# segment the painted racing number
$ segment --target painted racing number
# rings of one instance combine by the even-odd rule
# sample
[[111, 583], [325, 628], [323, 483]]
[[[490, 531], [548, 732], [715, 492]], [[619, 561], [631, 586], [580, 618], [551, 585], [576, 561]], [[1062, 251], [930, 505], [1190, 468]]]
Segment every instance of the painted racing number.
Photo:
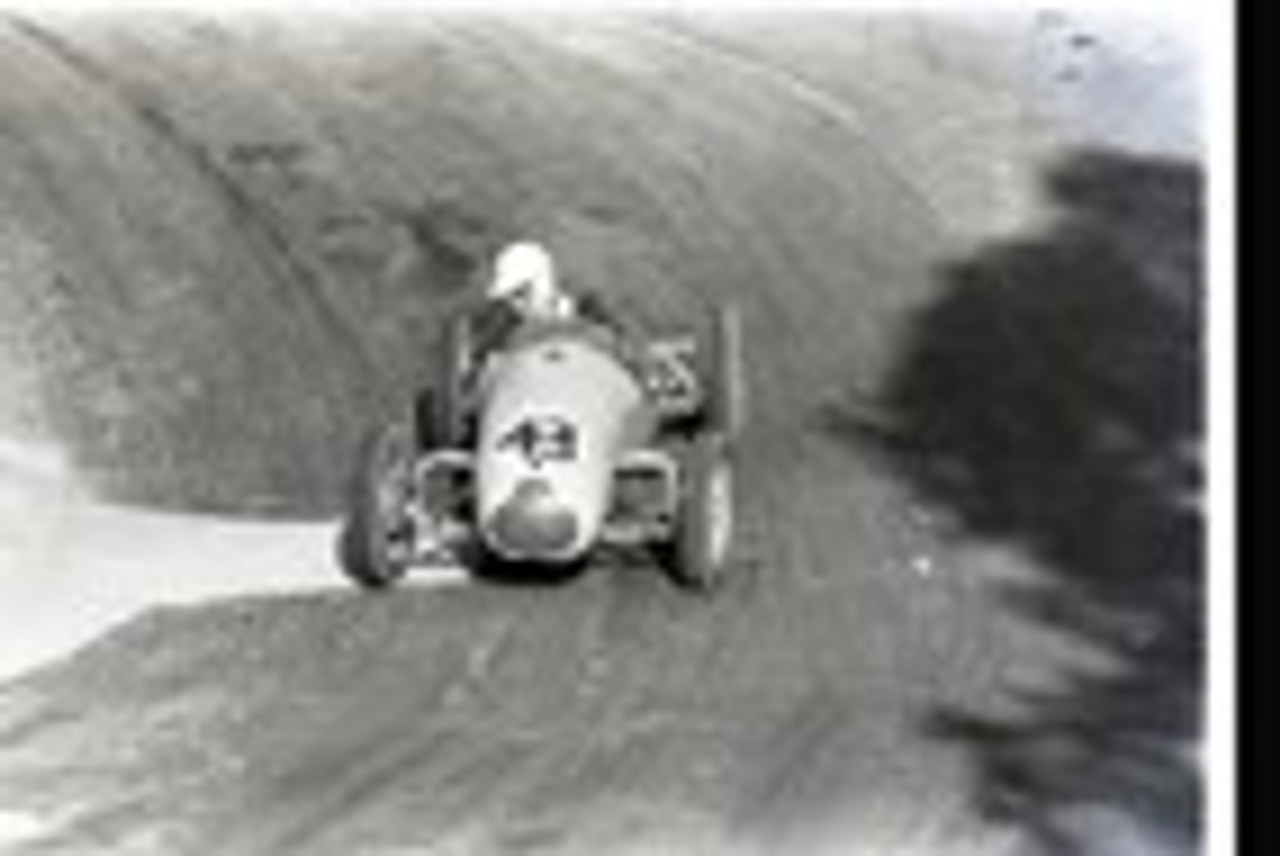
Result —
[[575, 426], [560, 416], [538, 416], [523, 419], [505, 433], [498, 442], [498, 450], [514, 449], [536, 468], [540, 468], [546, 463], [572, 461], [578, 457], [578, 435]]

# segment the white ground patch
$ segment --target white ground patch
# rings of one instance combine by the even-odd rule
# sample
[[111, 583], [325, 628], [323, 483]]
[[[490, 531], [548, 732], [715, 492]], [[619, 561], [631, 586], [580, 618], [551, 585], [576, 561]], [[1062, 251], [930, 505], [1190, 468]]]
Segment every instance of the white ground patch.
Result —
[[1114, 13], [1095, 11], [1040, 13], [1031, 18], [1022, 53], [1027, 90], [1038, 107], [1061, 125], [1069, 140], [1113, 145], [1139, 151], [1194, 157], [1203, 149], [1199, 88], [1201, 79], [1197, 33], [1185, 19], [1167, 16]]
[[[117, 626], [153, 608], [239, 597], [291, 594], [350, 589], [332, 559], [335, 523], [242, 523], [197, 516], [142, 511], [96, 504], [76, 483], [69, 468], [56, 448], [0, 438], [0, 624], [7, 632], [0, 653], [0, 681], [66, 656]], [[465, 574], [433, 572], [420, 578], [423, 584], [448, 585], [466, 582]]]
[[49, 832], [52, 824], [36, 816], [24, 813], [5, 810], [0, 812], [0, 848], [7, 848], [35, 841]]

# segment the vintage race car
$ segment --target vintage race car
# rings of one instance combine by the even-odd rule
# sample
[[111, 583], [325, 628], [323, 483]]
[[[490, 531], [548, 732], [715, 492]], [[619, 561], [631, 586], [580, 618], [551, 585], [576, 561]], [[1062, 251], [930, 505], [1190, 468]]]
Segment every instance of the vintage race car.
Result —
[[519, 323], [497, 344], [482, 342], [474, 317], [461, 317], [448, 324], [436, 367], [437, 379], [416, 397], [411, 415], [375, 431], [361, 451], [338, 549], [347, 576], [364, 588], [390, 587], [413, 569], [444, 565], [477, 568], [570, 568], [583, 565], [603, 549], [642, 550], [659, 559], [676, 581], [696, 590], [714, 589], [728, 568], [734, 516], [734, 454], [744, 417], [744, 378], [739, 317], [732, 307], [712, 307], [700, 329], [672, 337], [644, 338], [593, 318]]

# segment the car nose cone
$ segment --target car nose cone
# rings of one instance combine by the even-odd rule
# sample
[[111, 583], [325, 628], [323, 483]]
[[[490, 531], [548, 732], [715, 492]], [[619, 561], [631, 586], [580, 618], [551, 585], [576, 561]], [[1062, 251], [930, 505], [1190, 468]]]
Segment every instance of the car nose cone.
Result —
[[511, 558], [532, 559], [552, 559], [562, 556], [571, 548], [577, 539], [578, 525], [575, 515], [556, 499], [548, 485], [544, 481], [526, 480], [519, 484], [508, 499], [498, 507], [491, 519], [489, 529], [493, 546], [501, 553]]

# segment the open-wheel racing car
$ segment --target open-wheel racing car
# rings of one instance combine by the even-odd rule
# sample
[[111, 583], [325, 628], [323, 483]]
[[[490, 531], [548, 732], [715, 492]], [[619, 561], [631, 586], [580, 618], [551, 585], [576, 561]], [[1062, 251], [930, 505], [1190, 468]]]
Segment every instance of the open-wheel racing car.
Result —
[[641, 550], [658, 559], [676, 581], [693, 590], [710, 591], [722, 580], [729, 562], [734, 516], [734, 454], [744, 417], [744, 378], [740, 318], [732, 306], [713, 306], [697, 329], [663, 339], [627, 333], [596, 312], [559, 320], [522, 319], [496, 342], [485, 342], [475, 314], [448, 320], [434, 367], [435, 379], [416, 396], [410, 414], [373, 432], [362, 447], [339, 543], [339, 557], [346, 574], [362, 588], [386, 588], [401, 580], [411, 569], [441, 566], [575, 569], [603, 549]]

